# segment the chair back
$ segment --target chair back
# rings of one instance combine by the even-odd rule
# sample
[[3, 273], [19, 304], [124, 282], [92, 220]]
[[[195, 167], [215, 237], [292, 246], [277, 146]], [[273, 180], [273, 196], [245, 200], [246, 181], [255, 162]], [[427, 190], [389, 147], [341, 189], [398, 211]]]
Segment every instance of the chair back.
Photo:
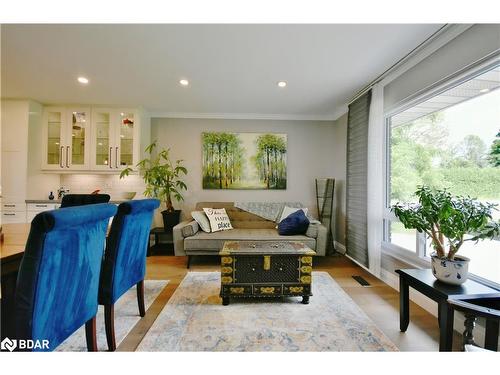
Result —
[[498, 346], [500, 326], [500, 297], [491, 297], [475, 300], [448, 300], [448, 305], [455, 310], [463, 313], [465, 318], [464, 325], [465, 329], [463, 333], [463, 349], [466, 351], [478, 351], [482, 349], [478, 347], [474, 341], [473, 332], [476, 319], [481, 318], [485, 319], [485, 329], [484, 350], [494, 351], [498, 351]]
[[61, 208], [86, 205], [92, 204], [107, 203], [110, 201], [110, 196], [107, 194], [68, 194], [63, 196], [61, 203]]
[[34, 348], [31, 350], [53, 350], [68, 337], [97, 313], [98, 289], [102, 257], [105, 245], [106, 231], [109, 219], [117, 212], [116, 206], [111, 204], [100, 204], [91, 206], [66, 208], [39, 213], [32, 221], [24, 255], [21, 263], [16, 286], [16, 336], [21, 339], [40, 340], [48, 340], [49, 348]]
[[147, 248], [149, 244], [149, 236], [154, 210], [160, 206], [160, 201], [156, 199], [145, 199], [141, 200], [134, 200], [123, 203], [118, 206], [118, 212], [112, 223], [105, 252], [99, 290], [99, 303], [105, 305], [114, 304], [117, 299], [125, 292], [140, 281], [144, 280]]

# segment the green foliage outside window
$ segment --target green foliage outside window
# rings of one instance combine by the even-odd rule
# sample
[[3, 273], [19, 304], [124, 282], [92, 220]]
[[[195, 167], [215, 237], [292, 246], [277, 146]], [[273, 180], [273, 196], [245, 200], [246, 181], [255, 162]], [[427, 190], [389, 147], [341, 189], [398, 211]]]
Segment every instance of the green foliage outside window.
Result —
[[416, 186], [424, 185], [440, 189], [448, 189], [452, 194], [469, 195], [481, 199], [500, 200], [500, 139], [499, 134], [489, 149], [482, 139], [473, 134], [465, 136], [461, 142], [454, 146], [447, 144], [449, 133], [448, 129], [442, 125], [444, 115], [441, 111], [429, 115], [405, 125], [392, 129], [391, 138], [391, 202], [398, 201], [402, 202], [415, 201], [414, 193]]

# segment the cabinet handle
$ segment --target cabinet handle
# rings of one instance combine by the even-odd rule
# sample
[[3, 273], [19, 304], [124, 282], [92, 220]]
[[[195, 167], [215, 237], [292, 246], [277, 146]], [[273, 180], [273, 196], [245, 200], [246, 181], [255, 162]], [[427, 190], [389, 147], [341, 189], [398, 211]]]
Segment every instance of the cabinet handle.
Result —
[[118, 161], [118, 148], [120, 147], [115, 147], [115, 168], [118, 168], [117, 159]]
[[66, 149], [66, 167], [69, 168], [69, 152], [70, 146], [67, 146]]
[[4, 204], [4, 207], [15, 207], [15, 204]]
[[64, 146], [61, 146], [60, 149], [60, 167], [62, 168], [64, 167], [63, 162], [63, 152]]
[[112, 168], [112, 159], [111, 161], [112, 155], [112, 147], [110, 147], [109, 150], [109, 160], [108, 162], [109, 168]]
[[45, 204], [36, 204], [35, 207], [47, 207], [47, 205]]
[[13, 213], [4, 213], [4, 216], [14, 216], [17, 214]]

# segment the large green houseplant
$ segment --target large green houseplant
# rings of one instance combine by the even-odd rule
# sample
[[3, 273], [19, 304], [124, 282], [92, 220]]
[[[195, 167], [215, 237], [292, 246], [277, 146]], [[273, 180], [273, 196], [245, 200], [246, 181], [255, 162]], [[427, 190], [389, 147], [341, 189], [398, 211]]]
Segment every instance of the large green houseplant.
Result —
[[425, 186], [420, 186], [415, 193], [418, 199], [418, 203], [398, 203], [392, 206], [391, 210], [407, 229], [415, 229], [421, 233], [425, 233], [431, 240], [435, 253], [431, 256], [433, 273], [439, 280], [453, 284], [461, 284], [466, 280], [468, 268], [468, 258], [455, 255], [466, 241], [475, 241], [494, 238], [500, 234], [500, 223], [493, 221], [492, 210], [496, 209], [496, 204], [480, 202], [476, 199], [460, 196], [452, 196], [448, 191], [435, 189]]
[[[144, 195], [148, 197], [154, 197], [165, 203], [167, 209], [162, 212], [165, 228], [170, 229], [179, 222], [180, 214], [181, 210], [175, 210], [173, 206], [172, 197], [179, 202], [183, 200], [182, 190], [187, 190], [187, 185], [183, 182], [182, 177], [187, 174], [187, 170], [182, 164], [183, 160], [176, 160], [174, 163], [170, 158], [170, 149], [161, 149], [153, 157], [153, 153], [157, 145], [157, 141], [155, 141], [145, 148], [145, 152], [149, 154], [149, 158], [146, 158], [138, 162], [136, 166], [141, 174], [146, 185]], [[134, 171], [132, 167], [127, 167], [120, 173], [120, 178], [127, 176]]]

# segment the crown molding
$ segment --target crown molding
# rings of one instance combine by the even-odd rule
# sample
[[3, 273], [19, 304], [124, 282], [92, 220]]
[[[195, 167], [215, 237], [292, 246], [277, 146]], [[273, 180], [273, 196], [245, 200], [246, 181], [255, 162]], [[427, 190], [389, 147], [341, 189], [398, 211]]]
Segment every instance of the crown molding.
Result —
[[344, 104], [334, 112], [332, 118], [333, 116], [334, 121], [338, 120], [341, 117], [345, 114], [348, 113], [348, 105], [346, 104]]
[[303, 121], [332, 121], [336, 119], [336, 113], [325, 115], [306, 115], [284, 114], [270, 114], [248, 113], [201, 113], [179, 112], [160, 112], [150, 111], [149, 114], [151, 118], [174, 118], [207, 119], [222, 119], [245, 120], [280, 120]]

